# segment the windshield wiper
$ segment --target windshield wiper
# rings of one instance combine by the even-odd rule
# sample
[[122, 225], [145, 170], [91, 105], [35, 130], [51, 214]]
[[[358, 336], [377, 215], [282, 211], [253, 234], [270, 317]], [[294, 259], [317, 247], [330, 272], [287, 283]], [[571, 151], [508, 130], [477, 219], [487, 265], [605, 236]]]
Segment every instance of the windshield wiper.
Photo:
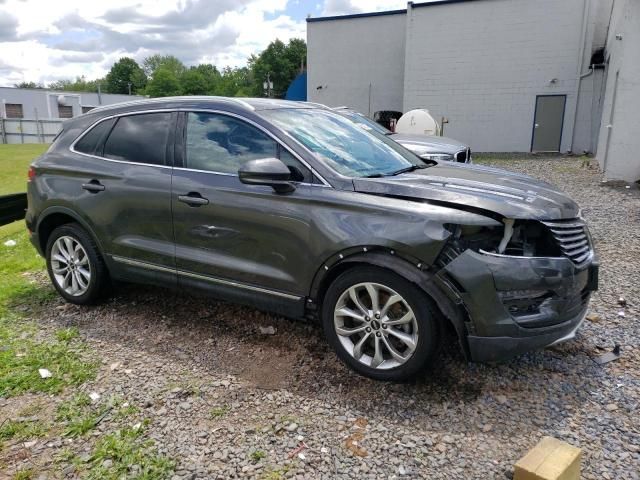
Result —
[[427, 168], [427, 166], [425, 165], [413, 165], [408, 167], [407, 167], [388, 174], [390, 176], [395, 176], [404, 173], [415, 171], [415, 170]]
[[385, 174], [379, 173], [374, 173], [376, 174], [372, 174], [363, 176], [363, 178], [380, 178], [386, 176]]

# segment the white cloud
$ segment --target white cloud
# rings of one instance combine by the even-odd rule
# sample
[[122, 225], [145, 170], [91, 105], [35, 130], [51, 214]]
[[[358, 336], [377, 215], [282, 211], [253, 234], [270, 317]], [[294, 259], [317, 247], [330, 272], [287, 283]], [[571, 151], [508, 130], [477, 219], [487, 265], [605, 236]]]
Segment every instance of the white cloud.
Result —
[[260, 51], [277, 38], [285, 42], [294, 37], [306, 38], [306, 26], [303, 16], [310, 12], [325, 15], [335, 15], [405, 8], [407, 2], [395, 0], [311, 0], [111, 0], [104, 2], [85, 0], [0, 0], [0, 86], [29, 81], [48, 83], [55, 80], [83, 75], [90, 79], [105, 75], [113, 63], [123, 56], [131, 56], [139, 61], [151, 54], [173, 54], [187, 64], [210, 62], [220, 67], [245, 65], [247, 57]]
[[23, 81], [48, 82], [83, 75], [91, 79], [105, 75], [114, 61], [123, 56], [131, 56], [140, 62], [145, 56], [157, 53], [175, 55], [187, 64], [210, 62], [220, 67], [244, 65], [248, 56], [260, 51], [276, 38], [286, 41], [294, 37], [306, 37], [305, 19], [295, 20], [286, 14], [287, 0], [138, 0], [110, 0], [106, 2], [95, 2], [84, 0], [7, 0], [0, 4], [0, 85], [11, 85]]
[[391, 0], [325, 0], [322, 15], [341, 15], [357, 13], [374, 12], [389, 10], [404, 9], [407, 5], [407, 1]]

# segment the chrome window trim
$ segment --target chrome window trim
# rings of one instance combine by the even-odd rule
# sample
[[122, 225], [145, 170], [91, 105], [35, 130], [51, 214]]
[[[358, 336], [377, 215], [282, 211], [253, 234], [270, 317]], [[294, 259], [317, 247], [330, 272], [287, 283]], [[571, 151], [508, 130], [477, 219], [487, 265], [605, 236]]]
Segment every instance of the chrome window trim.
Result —
[[210, 276], [171, 268], [146, 262], [135, 260], [129, 258], [112, 255], [111, 257], [114, 261], [128, 265], [158, 271], [172, 273], [187, 277], [206, 281], [227, 286], [273, 295], [292, 300], [300, 300], [302, 296], [290, 294], [255, 286], [236, 281], [228, 280]]
[[185, 167], [177, 167], [165, 165], [159, 165], [121, 160], [111, 159], [77, 151], [74, 146], [91, 130], [99, 123], [115, 118], [141, 114], [175, 112], [197, 112], [219, 114], [233, 117], [248, 123], [266, 134], [271, 138], [282, 148], [283, 148], [312, 172], [323, 184], [300, 182], [297, 184], [304, 185], [327, 187], [332, 188], [332, 186], [310, 165], [295, 152], [285, 145], [272, 133], [257, 123], [241, 115], [231, 112], [213, 109], [189, 108], [164, 108], [160, 109], [143, 110], [131, 112], [124, 112], [103, 117], [99, 119], [92, 124], [79, 136], [75, 139], [69, 147], [69, 150], [73, 153], [87, 157], [107, 161], [135, 165], [148, 166], [196, 172], [238, 177], [238, 175], [230, 173], [192, 169]]

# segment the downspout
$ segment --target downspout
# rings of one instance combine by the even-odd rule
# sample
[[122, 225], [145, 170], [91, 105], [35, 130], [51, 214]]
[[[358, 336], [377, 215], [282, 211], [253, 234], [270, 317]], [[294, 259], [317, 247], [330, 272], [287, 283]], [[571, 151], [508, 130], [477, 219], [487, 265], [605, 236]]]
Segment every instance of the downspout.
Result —
[[584, 0], [583, 5], [583, 15], [582, 24], [581, 39], [578, 68], [577, 77], [577, 89], [575, 105], [573, 117], [572, 132], [570, 151], [573, 151], [575, 136], [576, 124], [578, 112], [582, 79], [594, 73], [592, 68], [590, 72], [583, 73], [584, 57], [586, 46], [587, 27], [589, 14], [590, 0]]
[[607, 173], [607, 164], [609, 153], [610, 142], [614, 119], [615, 110], [619, 76], [619, 69], [616, 74], [613, 90], [611, 108], [609, 115], [609, 121], [605, 128], [607, 129], [607, 134], [602, 168], [605, 178], [608, 178]]

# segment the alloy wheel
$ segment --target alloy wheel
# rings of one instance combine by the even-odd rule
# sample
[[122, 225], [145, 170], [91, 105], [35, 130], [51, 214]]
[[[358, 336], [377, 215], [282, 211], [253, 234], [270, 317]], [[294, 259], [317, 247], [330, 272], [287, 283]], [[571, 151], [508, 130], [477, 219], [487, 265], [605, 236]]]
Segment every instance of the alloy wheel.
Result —
[[414, 313], [406, 300], [394, 290], [381, 284], [367, 282], [353, 285], [341, 294], [334, 309], [334, 328], [343, 347], [354, 359], [371, 368], [378, 369], [389, 369], [397, 367], [408, 361], [415, 351], [418, 341], [418, 324]]
[[80, 296], [86, 293], [89, 287], [91, 279], [91, 267], [87, 253], [84, 248], [78, 240], [70, 236], [62, 236], [55, 241], [52, 247], [50, 261], [54, 278], [58, 286], [68, 294], [74, 296]]

